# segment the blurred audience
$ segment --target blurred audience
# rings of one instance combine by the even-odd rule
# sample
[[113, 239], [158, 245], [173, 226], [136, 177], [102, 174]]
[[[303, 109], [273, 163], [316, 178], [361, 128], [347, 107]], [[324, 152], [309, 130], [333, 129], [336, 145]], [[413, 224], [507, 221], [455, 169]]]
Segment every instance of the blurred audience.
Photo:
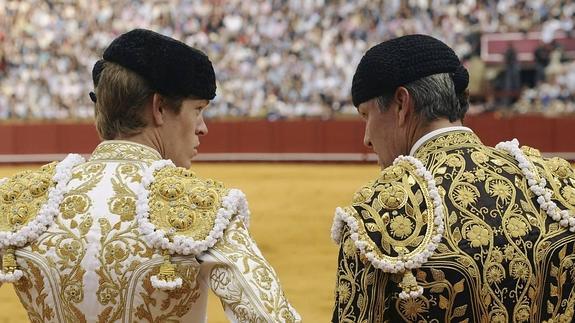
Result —
[[[209, 117], [258, 117], [272, 119], [295, 117], [329, 117], [355, 112], [349, 95], [354, 68], [367, 48], [383, 40], [411, 33], [427, 33], [439, 38], [451, 45], [462, 59], [472, 58], [479, 53], [481, 33], [541, 30], [546, 37], [561, 29], [571, 31], [575, 6], [572, 1], [546, 0], [459, 1], [445, 0], [203, 0], [192, 1], [180, 0], [159, 1], [69, 0], [0, 0], [0, 119], [83, 119], [93, 117], [93, 106], [87, 95], [92, 88], [90, 73], [93, 63], [100, 57], [105, 45], [118, 35], [134, 28], [149, 28], [182, 40], [206, 52], [215, 64], [218, 81], [218, 95], [207, 111]], [[572, 64], [561, 68], [552, 81], [542, 81], [536, 88], [524, 92], [517, 104], [537, 98], [543, 106], [573, 97], [574, 79]], [[474, 89], [483, 88], [482, 80], [477, 80]], [[540, 98], [549, 96], [548, 87], [553, 88], [553, 98]], [[483, 72], [483, 68], [471, 60], [475, 68]]]

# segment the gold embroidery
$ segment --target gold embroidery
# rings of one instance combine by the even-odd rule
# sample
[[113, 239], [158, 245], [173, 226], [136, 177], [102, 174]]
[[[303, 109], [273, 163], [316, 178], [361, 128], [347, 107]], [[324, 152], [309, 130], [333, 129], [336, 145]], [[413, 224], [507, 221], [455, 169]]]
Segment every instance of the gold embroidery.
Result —
[[[176, 275], [182, 278], [183, 283], [181, 287], [175, 290], [164, 292], [153, 288], [150, 282], [150, 277], [154, 274], [153, 270], [144, 276], [142, 281], [143, 291], [139, 293], [144, 302], [136, 308], [135, 315], [137, 318], [151, 322], [160, 322], [181, 321], [181, 318], [188, 313], [191, 305], [199, 299], [200, 295], [200, 290], [197, 281], [197, 276], [199, 272], [199, 263], [194, 260], [186, 260], [186, 262], [178, 265]], [[162, 313], [159, 315], [153, 316], [156, 313]], [[108, 322], [105, 319], [100, 322]]]
[[[163, 271], [164, 274], [175, 274], [183, 279], [182, 288], [168, 292], [151, 288], [150, 277], [158, 274], [161, 266], [153, 257], [160, 254], [141, 240], [139, 228], [135, 217], [135, 189], [141, 182], [144, 168], [148, 160], [159, 159], [158, 153], [146, 147], [116, 142], [100, 145], [90, 161], [74, 168], [68, 191], [59, 207], [61, 214], [47, 231], [30, 244], [16, 251], [19, 259], [14, 259], [25, 274], [16, 285], [17, 293], [26, 307], [32, 322], [84, 322], [88, 319], [103, 322], [130, 320], [159, 322], [172, 321], [193, 321], [200, 316], [195, 309], [200, 307], [204, 285], [196, 281], [200, 266], [192, 257], [173, 257], [172, 262], [176, 266]], [[226, 230], [228, 245], [216, 252], [226, 255], [219, 263], [234, 264], [233, 277], [249, 276], [249, 297], [263, 304], [257, 311], [268, 312], [273, 321], [294, 321], [295, 313], [284, 298], [275, 273], [263, 259], [243, 225]], [[165, 223], [171, 227], [183, 229], [179, 234], [192, 232], [195, 237], [203, 236], [208, 228], [199, 225], [207, 215], [212, 221], [226, 191], [220, 183], [195, 177], [189, 181], [199, 181], [196, 188], [186, 179], [181, 180], [187, 199], [178, 195], [178, 185], [163, 189], [161, 202], [173, 209]], [[47, 193], [44, 180], [28, 188], [1, 186], [6, 190], [8, 199], [22, 197], [24, 193], [32, 197]], [[197, 205], [189, 219], [180, 220], [178, 207], [185, 203]], [[39, 209], [43, 202], [38, 197], [38, 203], [26, 205], [30, 214], [36, 212], [32, 208]], [[25, 222], [28, 215], [22, 212], [13, 223]], [[3, 250], [6, 267], [12, 263], [9, 253]], [[238, 230], [244, 230], [239, 234], [233, 233]]]
[[66, 219], [70, 219], [74, 218], [78, 214], [82, 214], [86, 212], [89, 207], [91, 202], [89, 198], [84, 194], [80, 194], [76, 195], [68, 195], [63, 201], [60, 206], [60, 210], [63, 218]]
[[8, 179], [0, 188], [0, 231], [16, 231], [29, 223], [32, 219], [36, 217], [41, 207], [47, 201], [49, 188], [55, 185], [52, 179], [55, 169], [56, 163], [52, 163], [42, 167], [37, 171], [26, 171], [19, 173]]
[[565, 160], [560, 158], [555, 157], [548, 160], [547, 162], [549, 166], [550, 171], [555, 175], [560, 178], [565, 178], [573, 174], [573, 170], [571, 164]]
[[161, 159], [160, 155], [157, 151], [150, 147], [132, 142], [117, 140], [110, 141], [105, 141], [98, 145], [92, 154], [90, 161], [117, 160], [128, 160], [149, 162]]
[[150, 221], [159, 229], [179, 235], [190, 237], [197, 241], [205, 239], [214, 226], [217, 212], [220, 207], [222, 197], [226, 195], [227, 191], [222, 184], [211, 180], [204, 180], [197, 177], [193, 172], [180, 168], [164, 168], [154, 174], [155, 179], [150, 188]]
[[400, 311], [405, 317], [411, 321], [415, 321], [419, 318], [426, 312], [429, 306], [427, 302], [425, 302], [423, 298], [414, 299], [410, 298], [405, 300], [400, 301], [399, 304]]
[[[398, 275], [386, 274], [376, 269], [358, 254], [346, 229], [342, 237], [338, 268], [334, 322], [405, 321], [431, 322], [456, 321], [482, 322], [571, 321], [575, 304], [575, 236], [552, 220], [541, 210], [514, 159], [507, 154], [485, 146], [471, 132], [449, 132], [426, 142], [415, 154], [434, 175], [446, 210], [446, 232], [433, 257], [414, 273], [417, 283], [424, 288], [424, 295], [416, 299], [401, 300], [398, 296], [402, 286], [410, 283]], [[388, 210], [376, 196], [375, 184], [369, 184], [354, 195], [355, 217], [365, 229], [363, 237], [371, 239], [373, 246], [385, 253], [400, 254], [402, 241], [422, 235], [423, 230], [416, 225], [425, 221], [405, 221], [426, 210], [424, 192], [418, 197], [412, 183], [397, 171], [383, 170], [392, 181], [388, 184], [403, 185], [408, 195], [407, 203], [398, 210]], [[537, 176], [545, 178], [553, 199], [561, 208], [575, 210], [575, 176], [570, 164], [557, 158], [545, 160], [537, 150], [524, 146], [523, 150], [537, 167]], [[400, 199], [393, 199], [391, 206]]]
[[[370, 263], [364, 263], [360, 258], [359, 253], [355, 252], [344, 255], [340, 253], [338, 272], [336, 286], [336, 305], [334, 318], [336, 322], [379, 322], [383, 321], [379, 315], [385, 314], [371, 310], [369, 300], [379, 300], [381, 306], [385, 307], [389, 296], [384, 292], [388, 281], [387, 279], [388, 275], [372, 268]], [[345, 245], [353, 243], [349, 236], [349, 231], [345, 230], [342, 237], [342, 243]], [[379, 291], [374, 288], [377, 284], [379, 288]]]
[[164, 251], [164, 261], [161, 266], [160, 266], [158, 275], [158, 279], [169, 282], [173, 281], [178, 277], [176, 273], [176, 265], [174, 265], [171, 261], [171, 257], [168, 251]]
[[413, 231], [413, 223], [407, 218], [401, 215], [395, 217], [391, 220], [390, 227], [392, 235], [399, 238], [404, 238], [410, 235]]
[[25, 275], [14, 285], [18, 295], [28, 314], [30, 321], [34, 323], [41, 323], [49, 321], [55, 318], [55, 312], [53, 308], [47, 304], [46, 299], [48, 295], [45, 289], [44, 276], [40, 269], [30, 260], [25, 260], [27, 274]]
[[[136, 196], [130, 187], [131, 183], [138, 184], [141, 179], [139, 175], [141, 165], [135, 162], [126, 162], [116, 165], [111, 181], [114, 193], [108, 201], [108, 211], [119, 216], [119, 221], [112, 225], [107, 218], [100, 218], [99, 222], [102, 234], [102, 245], [98, 259], [101, 265], [96, 272], [99, 278], [100, 285], [96, 293], [100, 304], [106, 305], [101, 316], [100, 321], [112, 321], [119, 320], [124, 314], [126, 307], [128, 284], [135, 268], [145, 259], [149, 259], [155, 251], [148, 247], [134, 232], [138, 226], [134, 218], [134, 213], [128, 213], [135, 204]], [[125, 262], [129, 258], [134, 259], [130, 262]]]
[[13, 248], [6, 248], [2, 256], [2, 269], [3, 273], [8, 274], [10, 274], [14, 272], [18, 267], [16, 262], [16, 258], [14, 252], [15, 252]]
[[[430, 242], [433, 232], [434, 207], [427, 193], [427, 186], [422, 178], [413, 174], [414, 170], [412, 165], [408, 163], [401, 163], [388, 170], [384, 170], [381, 177], [376, 181], [372, 183], [372, 187], [361, 188], [355, 195], [353, 208], [346, 208], [347, 213], [353, 215], [361, 224], [358, 231], [361, 240], [367, 242], [366, 253], [373, 252], [382, 258], [392, 262], [409, 258], [418, 253], [422, 252], [426, 245]], [[400, 178], [396, 176], [402, 174]]]
[[408, 197], [407, 192], [401, 185], [392, 184], [388, 184], [378, 188], [378, 190], [382, 190], [378, 196], [378, 199], [382, 206], [387, 209], [392, 210], [398, 209], [405, 205], [407, 201]]
[[37, 240], [31, 243], [31, 249], [44, 257], [54, 271], [49, 274], [59, 278], [59, 298], [64, 310], [64, 317], [57, 320], [86, 322], [86, 320], [83, 313], [76, 306], [84, 300], [83, 289], [83, 279], [85, 271], [80, 264], [84, 258], [87, 243], [86, 236], [89, 231], [93, 221], [91, 217], [86, 214], [92, 204], [87, 195], [102, 177], [103, 165], [99, 164], [88, 165], [84, 164], [74, 170], [70, 184], [71, 188], [68, 194], [60, 205], [61, 218], [56, 218], [53, 226], [48, 230], [47, 234], [42, 236]]
[[[277, 275], [261, 255], [255, 244], [249, 235], [241, 219], [234, 218], [225, 232], [223, 237], [214, 247], [211, 252], [217, 257], [221, 257], [228, 265], [216, 265], [210, 272], [210, 285], [215, 294], [219, 296], [224, 306], [232, 311], [239, 322], [296, 322], [295, 312], [291, 308], [282, 292]], [[242, 274], [240, 279], [238, 273]]]

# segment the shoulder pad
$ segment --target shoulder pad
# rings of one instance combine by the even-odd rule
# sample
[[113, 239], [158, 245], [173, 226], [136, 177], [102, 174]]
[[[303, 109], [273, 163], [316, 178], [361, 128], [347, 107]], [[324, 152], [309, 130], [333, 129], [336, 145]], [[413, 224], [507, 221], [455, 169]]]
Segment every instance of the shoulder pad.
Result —
[[192, 238], [197, 241], [205, 239], [214, 226], [217, 213], [221, 206], [223, 197], [227, 195], [229, 191], [224, 187], [222, 183], [207, 179], [202, 179], [198, 177], [191, 171], [181, 168], [166, 167], [156, 172], [154, 181], [150, 187], [150, 222], [159, 229]]
[[[555, 198], [562, 204], [575, 211], [575, 171], [570, 163], [566, 160], [558, 157], [548, 158], [543, 158], [537, 150], [526, 146], [522, 146], [521, 149], [535, 166], [539, 175], [545, 177], [547, 182], [549, 183], [548, 187], [553, 190]], [[532, 152], [536, 150], [536, 154]]]
[[173, 290], [182, 286], [182, 279], [176, 273], [175, 266], [171, 261], [171, 254], [198, 256], [213, 247], [223, 236], [226, 229], [234, 216], [247, 225], [247, 219], [249, 212], [246, 199], [241, 191], [234, 189], [226, 189], [222, 183], [213, 180], [199, 178], [191, 171], [180, 167], [176, 167], [170, 160], [159, 160], [152, 163], [143, 176], [142, 185], [137, 192], [138, 198], [136, 210], [139, 227], [145, 241], [154, 248], [163, 250], [164, 258], [164, 263], [160, 266], [158, 274], [150, 277], [151, 283], [153, 287], [166, 290]]
[[562, 179], [569, 178], [574, 178], [574, 171], [572, 166], [567, 160], [557, 157], [553, 157], [545, 160], [546, 165], [551, 173], [555, 176]]
[[[436, 206], [442, 213], [443, 207], [432, 177], [405, 160], [402, 160], [383, 170], [379, 178], [358, 190], [354, 195], [351, 206], [337, 210], [332, 233], [332, 238], [337, 239], [341, 237], [341, 231], [345, 225], [351, 229], [353, 239], [362, 256], [374, 263], [383, 263], [389, 268], [381, 268], [388, 272], [396, 272], [401, 271], [405, 268], [415, 268], [417, 264], [428, 258], [434, 250], [428, 250], [430, 245], [438, 244], [444, 229], [442, 223], [436, 223], [435, 214]], [[430, 192], [428, 181], [433, 181], [434, 193]], [[397, 268], [388, 266], [400, 263]], [[434, 204], [433, 193], [437, 198]], [[373, 262], [373, 258], [382, 260]], [[415, 260], [416, 265], [411, 266]], [[440, 228], [438, 236], [438, 224]]]
[[43, 166], [37, 170], [30, 170], [21, 172], [5, 180], [0, 186], [0, 231], [5, 233], [14, 232], [25, 226], [36, 217], [42, 206], [47, 202], [49, 190], [56, 185], [53, 179], [57, 162], [54, 162]]

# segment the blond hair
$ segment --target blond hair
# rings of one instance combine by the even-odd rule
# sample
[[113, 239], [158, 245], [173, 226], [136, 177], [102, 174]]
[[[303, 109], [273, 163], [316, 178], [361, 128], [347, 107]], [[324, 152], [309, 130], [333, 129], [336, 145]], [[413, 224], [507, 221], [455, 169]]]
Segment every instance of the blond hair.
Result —
[[[147, 125], [143, 115], [146, 105], [149, 104], [152, 96], [155, 92], [148, 84], [144, 78], [132, 71], [117, 64], [106, 61], [99, 77], [98, 84], [95, 89], [96, 97], [95, 111], [96, 127], [99, 134], [102, 139], [109, 140], [117, 138], [120, 136], [128, 136], [140, 133]], [[182, 102], [182, 98], [168, 98], [164, 97], [169, 108], [179, 113]]]

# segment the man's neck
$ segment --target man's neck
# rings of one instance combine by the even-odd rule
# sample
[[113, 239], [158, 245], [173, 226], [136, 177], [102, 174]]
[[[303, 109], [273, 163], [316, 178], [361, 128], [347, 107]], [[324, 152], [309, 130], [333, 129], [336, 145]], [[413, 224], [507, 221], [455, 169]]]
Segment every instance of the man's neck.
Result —
[[165, 154], [164, 153], [164, 148], [161, 141], [158, 136], [154, 131], [149, 131], [145, 128], [144, 131], [134, 135], [126, 136], [119, 136], [113, 139], [129, 141], [144, 145], [150, 147], [155, 150], [164, 158]]
[[433, 131], [444, 128], [462, 126], [461, 120], [457, 120], [452, 122], [447, 119], [438, 119], [416, 128], [411, 137], [409, 144], [410, 149], [415, 145], [418, 140], [427, 134]]

